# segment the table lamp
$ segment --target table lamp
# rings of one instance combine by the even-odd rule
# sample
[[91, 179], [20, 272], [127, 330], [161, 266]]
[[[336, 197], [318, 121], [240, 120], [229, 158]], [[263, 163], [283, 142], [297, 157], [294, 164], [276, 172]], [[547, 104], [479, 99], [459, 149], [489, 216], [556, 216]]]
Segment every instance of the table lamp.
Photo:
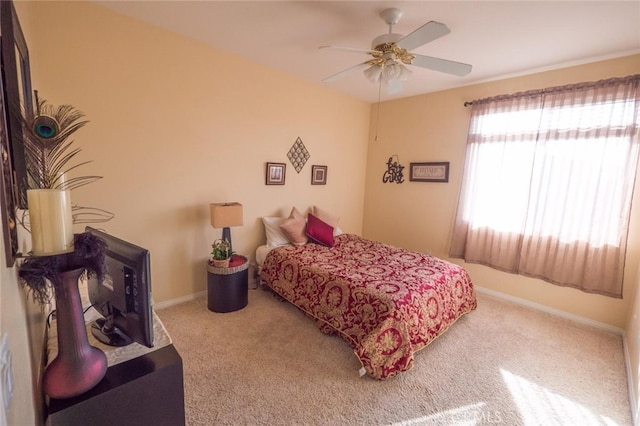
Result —
[[243, 225], [243, 205], [237, 202], [231, 202], [227, 203], [210, 203], [211, 224], [213, 228], [222, 228], [222, 239], [229, 241], [230, 252], [232, 249], [230, 227]]

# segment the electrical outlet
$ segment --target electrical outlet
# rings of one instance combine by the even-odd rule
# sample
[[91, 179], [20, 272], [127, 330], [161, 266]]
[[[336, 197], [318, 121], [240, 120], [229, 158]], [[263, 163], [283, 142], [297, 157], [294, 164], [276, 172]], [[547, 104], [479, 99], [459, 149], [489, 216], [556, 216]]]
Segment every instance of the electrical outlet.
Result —
[[8, 343], [8, 337], [5, 332], [0, 340], [0, 398], [4, 408], [3, 413], [7, 413], [10, 407], [13, 394], [13, 377], [11, 357], [11, 352]]

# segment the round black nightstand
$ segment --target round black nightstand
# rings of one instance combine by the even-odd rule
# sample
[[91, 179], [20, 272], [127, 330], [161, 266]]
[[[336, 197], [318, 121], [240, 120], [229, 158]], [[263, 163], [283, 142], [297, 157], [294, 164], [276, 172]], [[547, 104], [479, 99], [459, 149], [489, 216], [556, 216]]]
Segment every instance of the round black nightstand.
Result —
[[247, 258], [243, 256], [234, 255], [230, 263], [229, 267], [218, 268], [208, 264], [207, 270], [208, 300], [208, 309], [214, 312], [223, 313], [235, 311], [244, 308], [248, 303], [248, 269], [249, 263]]

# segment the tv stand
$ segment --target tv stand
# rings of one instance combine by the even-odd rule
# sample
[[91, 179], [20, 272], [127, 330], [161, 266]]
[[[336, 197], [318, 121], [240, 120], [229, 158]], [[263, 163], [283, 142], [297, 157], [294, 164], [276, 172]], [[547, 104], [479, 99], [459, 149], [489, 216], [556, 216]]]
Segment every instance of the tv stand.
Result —
[[[104, 377], [95, 387], [81, 395], [67, 399], [47, 398], [47, 414], [46, 425], [59, 426], [92, 425], [90, 426], [169, 425], [185, 426], [183, 372], [182, 360], [167, 334], [164, 341], [156, 333], [156, 348], [147, 348], [141, 345], [142, 355], [136, 354], [126, 359], [112, 355], [125, 350], [121, 347], [108, 347], [100, 343], [90, 335], [89, 339], [91, 344], [102, 349], [107, 355], [109, 366]], [[53, 340], [57, 333], [54, 320], [49, 331], [49, 342]], [[164, 329], [154, 313], [154, 332], [158, 326]]]

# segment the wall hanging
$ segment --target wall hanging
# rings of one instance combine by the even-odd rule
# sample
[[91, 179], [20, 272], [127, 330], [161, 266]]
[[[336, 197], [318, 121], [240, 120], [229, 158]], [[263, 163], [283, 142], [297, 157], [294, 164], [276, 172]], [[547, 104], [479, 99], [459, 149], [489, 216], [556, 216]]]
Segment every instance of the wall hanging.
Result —
[[444, 183], [448, 182], [449, 172], [449, 162], [421, 162], [419, 163], [410, 163], [410, 181], [423, 182], [440, 182]]
[[18, 243], [16, 208], [26, 209], [27, 204], [26, 197], [27, 182], [25, 166], [24, 149], [21, 139], [22, 126], [20, 121], [22, 115], [33, 116], [33, 108], [28, 48], [12, 1], [0, 1], [0, 8], [1, 60], [3, 89], [0, 94], [0, 113], [6, 119], [0, 120], [0, 202], [6, 263], [8, 267], [13, 266], [19, 250]]
[[325, 185], [327, 178], [327, 171], [328, 167], [319, 165], [312, 165], [311, 182], [312, 185]]
[[308, 151], [299, 136], [292, 146], [287, 155], [291, 163], [295, 169], [298, 174], [301, 171], [307, 161], [311, 157]]
[[[395, 155], [391, 157], [390, 156], [386, 164], [388, 169], [384, 173], [382, 179], [383, 183], [394, 183], [400, 184], [404, 182], [403, 172], [404, 166], [400, 165], [397, 155]], [[395, 156], [396, 161], [392, 161]]]
[[285, 185], [286, 163], [279, 163], [267, 162], [266, 167], [266, 176], [265, 185]]

